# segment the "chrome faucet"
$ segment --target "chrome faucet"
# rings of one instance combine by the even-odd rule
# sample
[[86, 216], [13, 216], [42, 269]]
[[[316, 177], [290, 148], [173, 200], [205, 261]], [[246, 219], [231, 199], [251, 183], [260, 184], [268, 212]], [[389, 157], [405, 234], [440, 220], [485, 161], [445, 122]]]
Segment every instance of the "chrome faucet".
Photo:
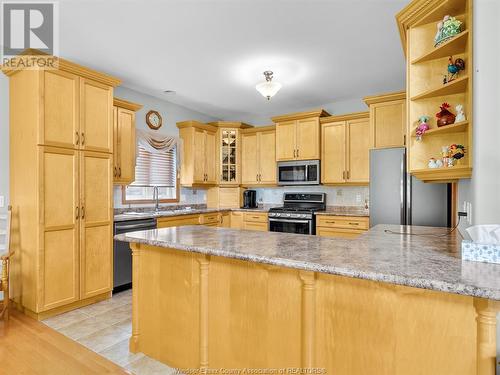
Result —
[[158, 186], [154, 186], [153, 189], [153, 199], [155, 202], [155, 212], [158, 212], [159, 210], [159, 191]]

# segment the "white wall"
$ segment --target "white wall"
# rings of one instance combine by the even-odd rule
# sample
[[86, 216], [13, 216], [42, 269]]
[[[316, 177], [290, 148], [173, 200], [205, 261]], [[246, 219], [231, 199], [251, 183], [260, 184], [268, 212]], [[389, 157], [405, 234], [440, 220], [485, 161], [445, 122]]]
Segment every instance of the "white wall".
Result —
[[500, 153], [498, 149], [500, 138], [499, 112], [500, 104], [500, 29], [498, 21], [500, 17], [500, 2], [496, 0], [476, 0], [474, 12], [474, 63], [475, 67], [474, 84], [474, 112], [473, 116], [474, 136], [472, 194], [472, 216], [474, 224], [500, 224]]

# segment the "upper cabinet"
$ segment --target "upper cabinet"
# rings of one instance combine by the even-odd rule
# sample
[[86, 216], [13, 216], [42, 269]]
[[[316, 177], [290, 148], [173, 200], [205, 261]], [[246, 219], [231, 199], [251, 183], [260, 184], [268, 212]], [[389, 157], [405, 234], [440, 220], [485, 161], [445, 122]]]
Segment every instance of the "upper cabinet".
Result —
[[365, 185], [369, 183], [369, 154], [370, 142], [369, 129], [370, 125], [369, 120], [369, 113], [364, 112], [346, 115], [321, 118], [322, 155], [321, 160], [321, 182], [324, 184], [340, 184]]
[[216, 157], [217, 183], [221, 186], [238, 186], [241, 182], [241, 130], [249, 128], [253, 126], [238, 122], [230, 122], [220, 121], [207, 124], [217, 127], [217, 138]]
[[136, 137], [135, 114], [142, 106], [122, 99], [114, 98], [113, 117], [114, 148], [113, 163], [114, 183], [127, 185], [132, 183], [135, 178], [136, 148]]
[[305, 112], [273, 117], [272, 119], [276, 126], [276, 161], [305, 160], [320, 159], [320, 117], [329, 116], [327, 112], [323, 110]]
[[276, 185], [276, 156], [275, 152], [276, 148], [276, 131], [274, 126], [267, 127], [260, 127], [243, 130], [241, 135], [242, 153], [242, 185], [250, 186], [261, 185]]
[[183, 141], [183, 148], [181, 168], [180, 182], [182, 186], [212, 186], [217, 183], [216, 164], [216, 155], [217, 143], [216, 139], [217, 131], [217, 127], [195, 121], [185, 121], [177, 123], [179, 130], [180, 137]]
[[[396, 15], [407, 63], [407, 110], [408, 138], [407, 142], [408, 154], [408, 169], [412, 175], [426, 182], [453, 182], [463, 178], [470, 178], [472, 173], [473, 135], [473, 108], [472, 93], [474, 68], [472, 59], [473, 43], [473, 33], [472, 0], [445, 0], [437, 1], [415, 0]], [[440, 107], [446, 103], [450, 106], [447, 111], [457, 115], [456, 119], [448, 114], [444, 117], [448, 120], [438, 124], [436, 113], [440, 112]], [[415, 133], [423, 116], [429, 116], [428, 129], [423, 135]], [[450, 57], [453, 70], [462, 67], [455, 76], [449, 74]], [[446, 15], [450, 17], [441, 30], [436, 30]], [[443, 161], [442, 166], [433, 162], [429, 163], [430, 159]], [[466, 154], [461, 158], [462, 145]]]
[[99, 82], [62, 70], [46, 70], [38, 73], [43, 97], [43, 120], [40, 124], [39, 133], [39, 145], [79, 149], [109, 153], [113, 153], [113, 87], [106, 83]]
[[397, 147], [406, 147], [406, 92], [398, 92], [366, 97], [364, 99], [365, 103], [370, 107], [370, 147], [375, 149]]

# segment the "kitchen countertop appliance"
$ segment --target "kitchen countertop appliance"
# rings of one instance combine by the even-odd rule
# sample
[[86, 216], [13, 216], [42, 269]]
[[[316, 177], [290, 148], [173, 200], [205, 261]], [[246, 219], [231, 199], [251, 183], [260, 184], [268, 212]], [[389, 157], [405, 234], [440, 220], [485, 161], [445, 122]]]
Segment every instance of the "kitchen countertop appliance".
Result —
[[[132, 257], [131, 250], [128, 243], [114, 240], [113, 285], [113, 293], [132, 288]], [[118, 222], [114, 222], [114, 235], [137, 231], [149, 230], [157, 228], [157, 222], [156, 218], [149, 218], [145, 219], [141, 219]]]
[[280, 207], [271, 208], [268, 213], [269, 227], [269, 231], [314, 235], [316, 232], [316, 223], [315, 212], [326, 210], [326, 193], [284, 193], [284, 205]]
[[241, 208], [246, 208], [250, 209], [259, 207], [257, 206], [256, 191], [254, 190], [245, 190], [243, 193], [243, 207]]

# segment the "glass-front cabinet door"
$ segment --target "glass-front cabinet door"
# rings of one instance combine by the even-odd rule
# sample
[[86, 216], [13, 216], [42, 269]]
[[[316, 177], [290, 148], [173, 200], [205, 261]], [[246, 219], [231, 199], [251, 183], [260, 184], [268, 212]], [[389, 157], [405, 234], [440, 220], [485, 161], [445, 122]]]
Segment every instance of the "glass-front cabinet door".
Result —
[[239, 184], [238, 177], [239, 171], [238, 162], [239, 164], [238, 151], [239, 144], [238, 139], [238, 129], [221, 129], [220, 132], [220, 148], [221, 152], [220, 159], [220, 184], [235, 185]]

